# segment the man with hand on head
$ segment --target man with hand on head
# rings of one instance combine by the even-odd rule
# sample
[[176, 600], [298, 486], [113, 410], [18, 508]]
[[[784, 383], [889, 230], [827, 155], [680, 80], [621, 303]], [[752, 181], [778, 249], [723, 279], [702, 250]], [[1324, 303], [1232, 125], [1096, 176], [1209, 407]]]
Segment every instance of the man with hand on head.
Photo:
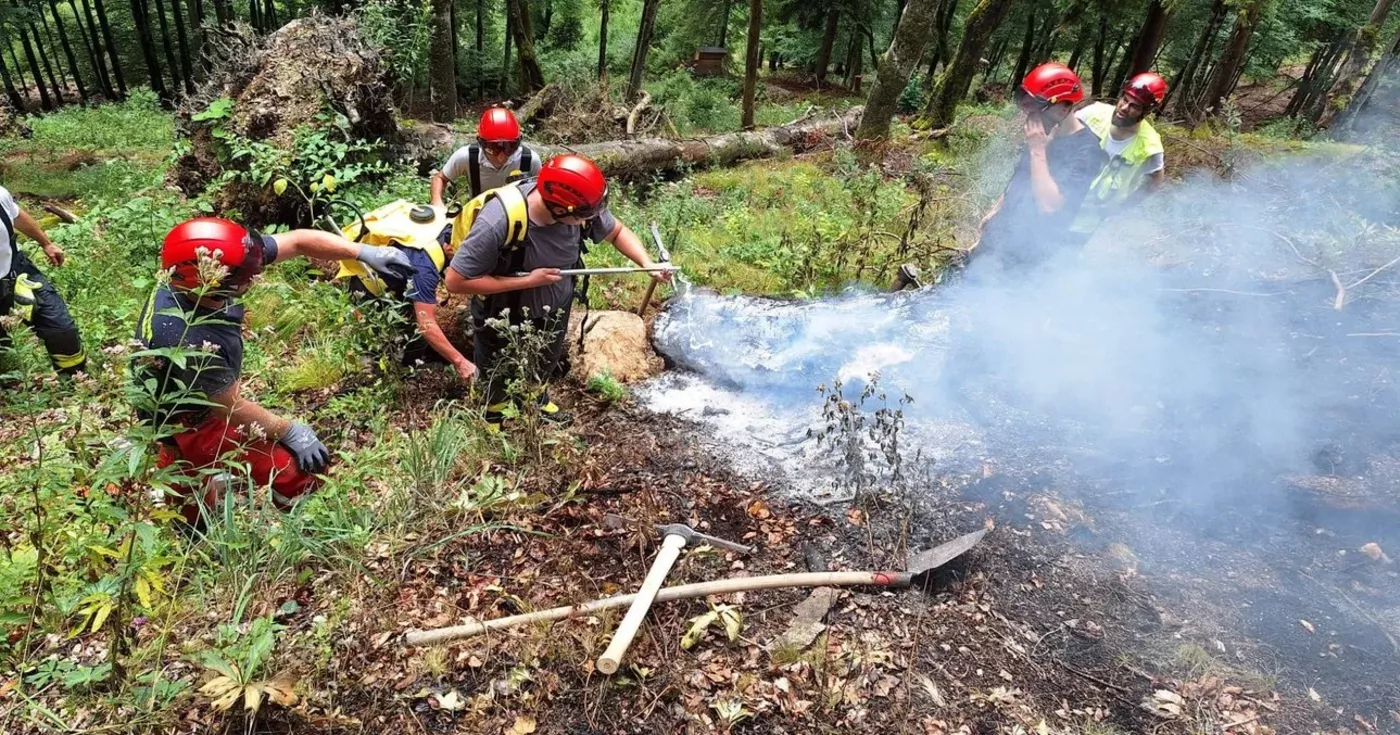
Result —
[[981, 222], [972, 270], [992, 266], [1007, 271], [1023, 271], [1044, 263], [1065, 247], [1070, 238], [1070, 229], [1088, 189], [1104, 165], [1105, 156], [1098, 139], [1073, 113], [1074, 106], [1085, 98], [1082, 82], [1072, 70], [1059, 63], [1046, 63], [1031, 71], [1014, 93], [1017, 106], [1026, 115], [1023, 125], [1025, 148], [1002, 196]]
[[[467, 201], [486, 191], [497, 188], [520, 178], [536, 177], [541, 168], [542, 162], [537, 154], [521, 142], [521, 130], [518, 122], [509, 109], [493, 106], [484, 112], [479, 123], [476, 143], [458, 149], [432, 177], [430, 205], [443, 208], [446, 189], [450, 183], [458, 182], [458, 200]], [[466, 190], [462, 191], [461, 179], [466, 176]]]
[[200, 480], [214, 467], [247, 465], [254, 483], [270, 487], [275, 506], [284, 510], [321, 483], [315, 474], [325, 469], [331, 456], [311, 426], [276, 415], [243, 394], [241, 383], [244, 349], [242, 330], [246, 308], [238, 301], [266, 265], [300, 256], [325, 260], [356, 259], [378, 273], [401, 279], [409, 276], [413, 265], [395, 248], [359, 245], [336, 235], [316, 230], [296, 230], [266, 237], [223, 218], [197, 218], [177, 225], [166, 236], [161, 249], [161, 267], [170, 277], [154, 289], [140, 316], [136, 337], [149, 351], [176, 348], [199, 354], [138, 354], [133, 361], [133, 376], [142, 395], [136, 407], [142, 418], [158, 428], [174, 428], [174, 433], [162, 438], [157, 466], [166, 467], [180, 460], [188, 464], [181, 470], [192, 481], [178, 490], [184, 501], [180, 510], [186, 522], [197, 528], [202, 526], [201, 508], [218, 502], [218, 489]]

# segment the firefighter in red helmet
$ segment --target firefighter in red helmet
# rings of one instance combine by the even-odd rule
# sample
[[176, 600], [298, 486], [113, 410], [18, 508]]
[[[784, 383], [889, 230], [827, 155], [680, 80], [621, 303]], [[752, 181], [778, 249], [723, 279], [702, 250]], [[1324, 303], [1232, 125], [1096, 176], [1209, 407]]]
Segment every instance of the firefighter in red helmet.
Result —
[[1157, 73], [1146, 72], [1135, 76], [1125, 84], [1115, 104], [1094, 103], [1078, 111], [1075, 116], [1097, 136], [1108, 160], [1093, 183], [1073, 228], [1075, 233], [1086, 241], [1103, 219], [1139, 200], [1159, 187], [1165, 180], [1164, 146], [1158, 133], [1146, 118], [1159, 109], [1167, 96], [1167, 82]]
[[981, 221], [974, 265], [990, 264], [1006, 270], [1035, 267], [1063, 249], [1082, 200], [1106, 159], [1095, 135], [1073, 113], [1074, 106], [1085, 98], [1083, 84], [1076, 74], [1063, 64], [1046, 63], [1030, 71], [1014, 94], [1017, 106], [1025, 115], [1023, 127], [1025, 146], [1003, 195]]
[[[553, 377], [562, 356], [575, 284], [558, 271], [579, 265], [586, 240], [596, 243], [607, 242], [640, 267], [655, 266], [637, 235], [614, 217], [607, 207], [608, 184], [602, 172], [590, 159], [574, 154], [562, 154], [547, 161], [537, 177], [495, 189], [472, 221], [454, 256], [446, 278], [448, 292], [472, 295], [475, 360], [487, 390], [487, 422], [497, 429], [506, 417], [506, 410], [519, 396], [507, 395], [508, 372], [522, 367], [503, 364], [510, 333], [526, 323], [551, 337], [550, 347], [531, 372], [546, 381]], [[536, 398], [545, 419], [563, 420], [566, 416], [544, 391]], [[653, 277], [666, 282], [669, 273], [658, 272]]]
[[133, 360], [137, 413], [157, 430], [160, 441], [158, 467], [184, 462], [179, 471], [188, 478], [175, 497], [185, 521], [197, 529], [204, 523], [201, 509], [218, 501], [218, 484], [207, 481], [219, 471], [245, 465], [258, 486], [269, 486], [276, 506], [285, 509], [320, 483], [315, 474], [326, 467], [330, 453], [310, 426], [274, 414], [243, 394], [241, 384], [244, 348], [242, 329], [245, 311], [238, 299], [267, 265], [299, 256], [327, 260], [356, 259], [378, 272], [403, 279], [411, 270], [411, 263], [395, 248], [361, 245], [319, 230], [295, 230], [267, 237], [223, 218], [196, 218], [177, 225], [166, 235], [161, 248], [161, 269], [168, 277], [153, 290], [140, 316], [135, 337], [147, 348]]
[[432, 177], [430, 205], [437, 207], [445, 206], [444, 196], [449, 184], [466, 177], [465, 191], [458, 183], [459, 200], [465, 201], [517, 179], [537, 176], [543, 162], [537, 154], [522, 143], [520, 125], [511, 111], [502, 107], [491, 107], [484, 112], [479, 123], [476, 142], [458, 149]]

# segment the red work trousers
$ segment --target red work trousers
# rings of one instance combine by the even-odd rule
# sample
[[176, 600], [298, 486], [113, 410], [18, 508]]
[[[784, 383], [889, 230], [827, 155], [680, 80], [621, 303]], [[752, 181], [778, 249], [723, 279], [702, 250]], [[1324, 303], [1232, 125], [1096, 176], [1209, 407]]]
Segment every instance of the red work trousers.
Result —
[[[180, 510], [186, 521], [193, 524], [199, 519], [201, 505], [197, 499], [208, 475], [207, 469], [222, 466], [247, 465], [251, 478], [259, 486], [270, 486], [273, 503], [281, 510], [288, 510], [297, 498], [316, 489], [321, 479], [298, 468], [293, 454], [278, 442], [267, 439], [248, 440], [240, 427], [232, 426], [222, 417], [211, 417], [172, 437], [160, 446], [157, 467], [167, 467], [182, 459], [188, 464], [181, 473], [195, 479], [189, 486], [177, 489], [184, 500]], [[213, 507], [221, 500], [213, 489], [204, 491], [202, 500], [205, 507]]]

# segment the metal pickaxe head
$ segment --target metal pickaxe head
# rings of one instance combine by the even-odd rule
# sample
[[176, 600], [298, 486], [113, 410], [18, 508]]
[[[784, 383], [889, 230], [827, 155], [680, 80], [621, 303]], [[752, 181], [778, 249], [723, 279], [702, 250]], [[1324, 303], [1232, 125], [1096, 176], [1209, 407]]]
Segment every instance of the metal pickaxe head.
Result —
[[657, 246], [660, 257], [660, 262], [668, 264], [671, 260], [671, 256], [664, 244], [657, 224], [654, 222], [650, 224], [650, 230]]
[[725, 540], [699, 532], [684, 524], [667, 524], [655, 526], [658, 533], [663, 537], [674, 535], [684, 538], [687, 546], [702, 543], [743, 554], [750, 554], [754, 551], [752, 547]]

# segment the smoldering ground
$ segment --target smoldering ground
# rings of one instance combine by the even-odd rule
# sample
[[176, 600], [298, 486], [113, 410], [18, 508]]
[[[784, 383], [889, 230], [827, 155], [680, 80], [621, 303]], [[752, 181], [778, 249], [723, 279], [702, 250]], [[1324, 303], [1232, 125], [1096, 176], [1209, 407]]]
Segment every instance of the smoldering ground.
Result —
[[[1330, 615], [1360, 636], [1347, 642], [1393, 674], [1400, 651], [1383, 650], [1400, 634], [1400, 582], [1392, 568], [1366, 564], [1355, 551], [1368, 542], [1400, 550], [1400, 384], [1400, 262], [1394, 159], [1378, 151], [1338, 147], [1249, 169], [1227, 182], [1203, 175], [1172, 185], [1126, 216], [1107, 222], [1083, 251], [1066, 250], [1033, 272], [1004, 277], [980, 272], [975, 256], [965, 276], [938, 287], [892, 295], [853, 291], [825, 300], [796, 302], [697, 293], [677, 301], [657, 323], [658, 346], [689, 374], [671, 378], [644, 394], [654, 408], [702, 415], [748, 455], [783, 464], [801, 485], [820, 487], [832, 471], [806, 432], [822, 423], [819, 386], [840, 378], [853, 399], [873, 373], [891, 400], [908, 393], [906, 452], [934, 461], [934, 472], [954, 472], [989, 459], [1013, 476], [1055, 485], [1057, 491], [1119, 514], [1111, 538], [1130, 544], [1154, 572], [1219, 575], [1236, 549], [1282, 585], [1297, 585], [1288, 597], [1242, 603], [1256, 612], [1255, 633], [1272, 639], [1305, 615]], [[1326, 612], [1298, 610], [1309, 583], [1298, 575], [1346, 588], [1375, 615], [1324, 605]], [[1317, 671], [1334, 682], [1338, 697], [1362, 698], [1361, 689]], [[1315, 665], [1316, 651], [1298, 649], [1297, 666]], [[1317, 490], [1350, 487], [1342, 499]]]

